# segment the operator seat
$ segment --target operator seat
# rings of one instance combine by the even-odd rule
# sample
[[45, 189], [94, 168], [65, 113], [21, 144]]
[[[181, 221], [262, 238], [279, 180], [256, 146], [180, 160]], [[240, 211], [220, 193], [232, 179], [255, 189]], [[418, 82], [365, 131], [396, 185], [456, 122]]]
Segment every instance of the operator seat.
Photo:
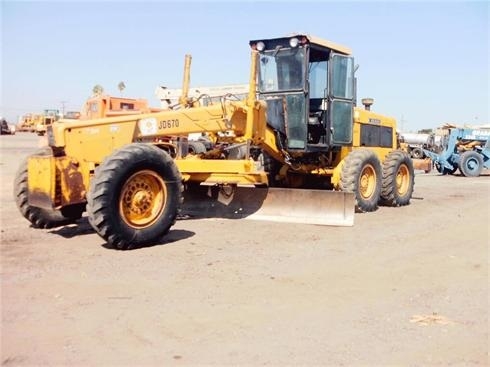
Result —
[[321, 138], [326, 135], [326, 127], [324, 123], [325, 119], [326, 107], [326, 100], [323, 98], [311, 98], [309, 104], [308, 129], [308, 144], [316, 144], [320, 143]]

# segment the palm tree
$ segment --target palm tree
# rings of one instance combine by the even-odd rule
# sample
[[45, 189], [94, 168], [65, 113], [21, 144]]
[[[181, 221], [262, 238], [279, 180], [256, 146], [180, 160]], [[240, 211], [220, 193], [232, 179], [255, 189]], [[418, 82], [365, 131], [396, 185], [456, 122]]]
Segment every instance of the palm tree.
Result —
[[104, 92], [104, 88], [100, 85], [98, 84], [93, 87], [92, 91], [95, 96], [100, 95]]
[[126, 87], [125, 84], [122, 80], [118, 85], [118, 89], [120, 90], [121, 94], [121, 96], [123, 91]]

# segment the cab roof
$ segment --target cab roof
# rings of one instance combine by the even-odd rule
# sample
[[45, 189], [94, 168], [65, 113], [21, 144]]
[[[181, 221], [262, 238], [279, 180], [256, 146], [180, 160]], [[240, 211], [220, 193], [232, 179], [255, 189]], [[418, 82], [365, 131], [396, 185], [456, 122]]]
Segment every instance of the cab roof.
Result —
[[301, 39], [302, 38], [306, 39], [308, 43], [330, 49], [338, 53], [346, 55], [352, 55], [352, 50], [348, 47], [314, 36], [307, 34], [298, 34], [294, 33], [285, 37], [281, 37], [266, 39], [262, 39], [251, 41], [250, 42], [251, 45], [256, 43], [260, 41], [264, 41], [265, 42], [274, 40], [287, 39], [294, 37]]
[[308, 35], [304, 35], [309, 41], [311, 44], [315, 44], [319, 45], [323, 47], [329, 48], [336, 52], [347, 55], [351, 55], [352, 54], [352, 50], [348, 47], [339, 44], [326, 40], [320, 38], [315, 36]]

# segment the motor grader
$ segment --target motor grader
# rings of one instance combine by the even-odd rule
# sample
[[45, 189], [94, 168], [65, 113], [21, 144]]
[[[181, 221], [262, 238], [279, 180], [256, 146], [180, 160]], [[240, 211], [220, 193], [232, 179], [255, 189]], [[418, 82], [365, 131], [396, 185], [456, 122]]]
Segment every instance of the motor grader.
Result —
[[[154, 242], [167, 233], [181, 212], [232, 218], [251, 218], [333, 225], [353, 225], [354, 209], [361, 212], [374, 211], [379, 205], [402, 206], [410, 203], [414, 182], [413, 168], [409, 155], [397, 149], [396, 120], [370, 111], [371, 99], [362, 100], [366, 108], [356, 108], [356, 87], [354, 59], [347, 47], [307, 35], [250, 41], [251, 63], [248, 95], [242, 100], [228, 94], [215, 104], [200, 105], [200, 97], [188, 97], [191, 57], [186, 55], [182, 91], [178, 104], [163, 112], [85, 120], [63, 120], [48, 126], [48, 148], [27, 158], [18, 171], [15, 184], [15, 197], [20, 211], [35, 227], [48, 228], [76, 220], [87, 210], [89, 223], [109, 245], [118, 249], [127, 249]], [[201, 132], [211, 143], [190, 152], [187, 135]]]

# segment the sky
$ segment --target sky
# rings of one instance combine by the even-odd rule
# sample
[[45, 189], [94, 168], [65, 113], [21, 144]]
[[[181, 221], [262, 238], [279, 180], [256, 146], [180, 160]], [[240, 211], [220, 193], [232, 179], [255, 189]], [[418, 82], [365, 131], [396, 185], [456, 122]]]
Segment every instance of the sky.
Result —
[[405, 2], [343, 1], [151, 1], [24, 1], [0, 0], [1, 55], [0, 62], [0, 115], [15, 123], [21, 114], [51, 109], [79, 110], [96, 84], [101, 84], [107, 94], [121, 95], [117, 86], [122, 80], [126, 86], [123, 95], [132, 98], [146, 98], [153, 107], [161, 104], [155, 96], [155, 88], [160, 85], [181, 89], [185, 54], [192, 54], [191, 87], [198, 87], [248, 83], [250, 56], [249, 40], [284, 36], [293, 33], [306, 33], [351, 47], [357, 65], [358, 104], [363, 97], [374, 97], [373, 111], [396, 118], [400, 131], [416, 131], [440, 126], [445, 123], [477, 125], [489, 123], [490, 21], [490, 3], [486, 1], [409, 1]]

